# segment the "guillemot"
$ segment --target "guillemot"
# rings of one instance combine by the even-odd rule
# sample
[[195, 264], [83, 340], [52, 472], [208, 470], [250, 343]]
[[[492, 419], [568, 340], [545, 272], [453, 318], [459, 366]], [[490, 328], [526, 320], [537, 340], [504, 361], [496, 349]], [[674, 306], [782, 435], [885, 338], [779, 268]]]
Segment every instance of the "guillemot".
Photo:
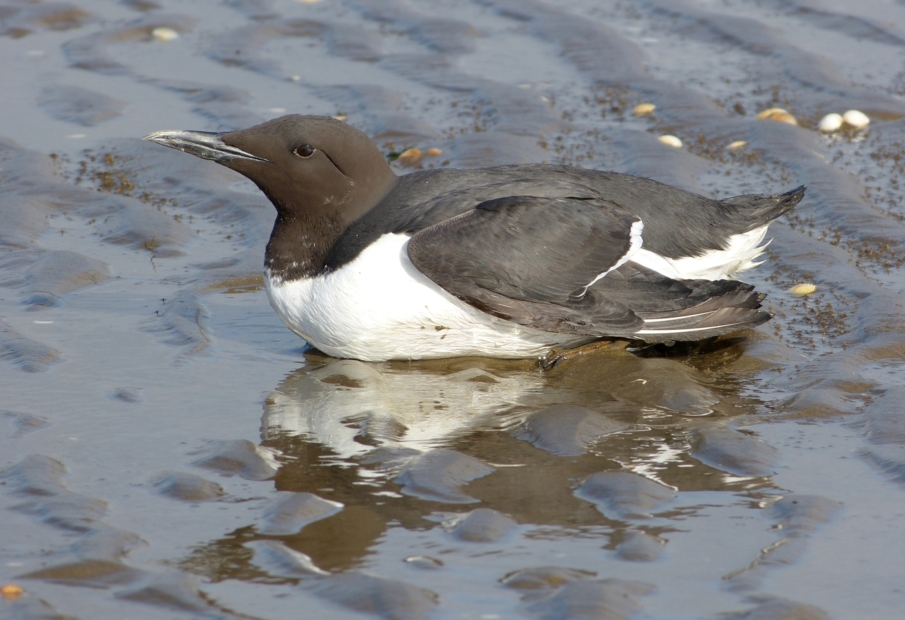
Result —
[[804, 186], [778, 195], [744, 195], [717, 201], [645, 178], [562, 165], [527, 164], [478, 169], [432, 169], [396, 176], [379, 149], [363, 132], [330, 117], [289, 115], [243, 130], [220, 133], [178, 130], [153, 132], [144, 138], [218, 163], [251, 179], [273, 204], [278, 214], [265, 252], [266, 292], [273, 308], [289, 328], [314, 347], [332, 356], [374, 361], [472, 356], [515, 358], [542, 356], [553, 348], [570, 348], [608, 337], [657, 342], [698, 340], [757, 326], [773, 316], [760, 308], [764, 296], [733, 276], [757, 265], [768, 225], [803, 199]]

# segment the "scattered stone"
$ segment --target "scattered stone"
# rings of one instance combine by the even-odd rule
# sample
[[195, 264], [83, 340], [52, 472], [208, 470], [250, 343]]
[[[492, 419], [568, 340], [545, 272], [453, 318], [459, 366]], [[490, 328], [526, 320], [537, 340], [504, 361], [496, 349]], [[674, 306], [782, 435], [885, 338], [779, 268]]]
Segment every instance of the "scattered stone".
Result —
[[6, 584], [0, 587], [0, 597], [7, 599], [16, 599], [24, 594], [24, 589], [20, 586], [10, 583], [11, 584]]
[[637, 116], [641, 116], [648, 115], [654, 112], [656, 108], [655, 104], [648, 102], [644, 102], [646, 103], [641, 103], [635, 106], [633, 110], [633, 114]]
[[172, 41], [178, 39], [180, 35], [176, 30], [168, 27], [156, 27], [151, 32], [151, 36], [155, 41], [164, 42]]
[[675, 148], [682, 148], [683, 144], [681, 140], [677, 137], [673, 135], [662, 135], [657, 139], [662, 143]]
[[430, 148], [425, 151], [425, 155], [432, 157], [436, 157], [442, 154], [444, 152], [440, 149], [435, 147], [431, 147], [433, 148]]
[[761, 112], [757, 115], [757, 119], [762, 120], [770, 120], [798, 126], [798, 120], [787, 111], [781, 108], [770, 108]]
[[812, 283], [800, 283], [790, 288], [788, 291], [797, 297], [803, 297], [808, 296], [812, 294], [816, 291], [816, 285]]
[[843, 121], [843, 116], [837, 113], [831, 113], [824, 116], [818, 123], [818, 129], [823, 132], [834, 132], [841, 128]]
[[737, 150], [747, 145], [748, 142], [744, 140], [738, 140], [732, 142], [725, 147], [729, 150]]
[[859, 110], [847, 110], [843, 115], [843, 119], [846, 124], [856, 129], [860, 129], [869, 125], [870, 121], [869, 117]]
[[423, 158], [423, 152], [417, 148], [409, 148], [404, 151], [396, 158], [396, 162], [405, 167], [413, 167], [420, 163]]

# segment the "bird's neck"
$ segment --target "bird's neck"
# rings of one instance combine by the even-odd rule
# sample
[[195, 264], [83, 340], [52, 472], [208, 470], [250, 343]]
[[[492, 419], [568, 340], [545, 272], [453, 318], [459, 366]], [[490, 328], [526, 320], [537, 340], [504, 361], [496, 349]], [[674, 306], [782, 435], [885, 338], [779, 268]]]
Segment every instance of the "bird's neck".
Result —
[[385, 170], [378, 169], [375, 178], [365, 178], [365, 182], [354, 186], [353, 192], [339, 205], [331, 203], [312, 210], [311, 205], [301, 208], [296, 205], [287, 205], [265, 191], [278, 213], [265, 254], [265, 267], [275, 281], [288, 281], [314, 277], [325, 272], [328, 259], [333, 248], [351, 224], [363, 216], [382, 201], [397, 186], [398, 178], [387, 165]]
[[337, 213], [329, 214], [308, 214], [288, 216], [278, 213], [265, 254], [265, 266], [271, 278], [277, 281], [288, 281], [313, 277], [323, 272], [329, 253], [346, 228], [345, 224]]

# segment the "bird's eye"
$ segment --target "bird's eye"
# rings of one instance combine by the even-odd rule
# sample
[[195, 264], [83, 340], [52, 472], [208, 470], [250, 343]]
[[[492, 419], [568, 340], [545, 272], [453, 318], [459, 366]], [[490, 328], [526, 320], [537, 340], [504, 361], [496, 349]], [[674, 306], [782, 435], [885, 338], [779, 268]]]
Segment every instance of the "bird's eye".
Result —
[[293, 150], [294, 154], [298, 156], [303, 158], [307, 158], [313, 155], [316, 150], [314, 147], [309, 144], [304, 144], [297, 147]]

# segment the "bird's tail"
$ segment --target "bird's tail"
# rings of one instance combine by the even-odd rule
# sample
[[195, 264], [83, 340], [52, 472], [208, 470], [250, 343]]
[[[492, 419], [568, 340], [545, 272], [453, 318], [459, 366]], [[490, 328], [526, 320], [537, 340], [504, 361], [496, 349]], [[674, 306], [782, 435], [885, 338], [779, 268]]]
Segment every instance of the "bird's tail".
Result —
[[[699, 340], [754, 327], [767, 321], [774, 315], [759, 308], [765, 295], [756, 293], [750, 285], [732, 281], [706, 282], [708, 287], [725, 283], [729, 290], [714, 296], [699, 304], [670, 315], [643, 315], [644, 325], [634, 333], [635, 337], [650, 342], [681, 341]], [[682, 284], [693, 285], [695, 282], [685, 281]]]

